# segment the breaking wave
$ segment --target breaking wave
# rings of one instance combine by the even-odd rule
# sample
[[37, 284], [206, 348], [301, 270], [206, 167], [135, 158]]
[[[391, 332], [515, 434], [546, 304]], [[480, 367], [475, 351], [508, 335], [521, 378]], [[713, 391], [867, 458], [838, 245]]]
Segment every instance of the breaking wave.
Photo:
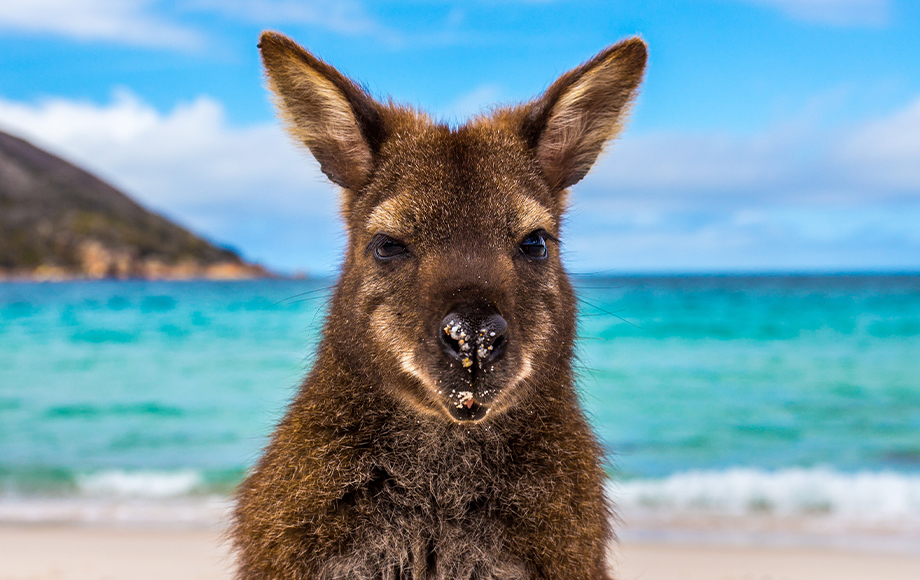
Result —
[[615, 482], [609, 491], [623, 514], [646, 516], [664, 515], [688, 517], [700, 516], [771, 516], [786, 518], [831, 518], [857, 525], [875, 526], [879, 524], [920, 529], [920, 474], [907, 474], [890, 471], [846, 473], [827, 468], [791, 468], [774, 471], [746, 468], [735, 468], [721, 471], [713, 470], [687, 471], [659, 479], [639, 479]]
[[201, 473], [195, 470], [184, 470], [171, 472], [157, 471], [136, 471], [113, 470], [77, 476], [77, 488], [84, 495], [98, 497], [166, 498], [186, 496], [202, 490], [204, 479]]
[[70, 484], [51, 487], [40, 481], [44, 493], [28, 489], [33, 481], [17, 482], [17, 486], [8, 486], [5, 493], [0, 494], [0, 522], [15, 523], [110, 523], [179, 526], [204, 526], [221, 525], [227, 521], [232, 503], [227, 493], [229, 486], [211, 481], [214, 477], [200, 471], [187, 469], [170, 471], [138, 470], [110, 470], [78, 474], [69, 476]]

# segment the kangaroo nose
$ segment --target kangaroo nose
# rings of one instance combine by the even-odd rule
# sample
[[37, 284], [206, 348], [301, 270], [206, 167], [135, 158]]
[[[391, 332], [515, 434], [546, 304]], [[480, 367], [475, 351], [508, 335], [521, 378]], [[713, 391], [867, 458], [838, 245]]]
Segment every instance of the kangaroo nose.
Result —
[[475, 363], [481, 370], [486, 363], [493, 362], [503, 355], [507, 341], [507, 322], [503, 317], [497, 314], [478, 317], [473, 317], [454, 312], [445, 317], [442, 321], [439, 334], [446, 355], [459, 360], [464, 368], [470, 368]]

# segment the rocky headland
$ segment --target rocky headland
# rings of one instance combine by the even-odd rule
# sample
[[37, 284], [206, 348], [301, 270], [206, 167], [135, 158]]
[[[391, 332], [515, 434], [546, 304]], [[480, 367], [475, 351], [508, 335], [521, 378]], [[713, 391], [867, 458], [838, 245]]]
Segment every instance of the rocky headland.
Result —
[[33, 280], [127, 278], [158, 279], [238, 279], [272, 276], [264, 267], [244, 261], [234, 250], [219, 247], [161, 216], [146, 209], [114, 187], [82, 169], [19, 138], [0, 132], [0, 279], [29, 279]]

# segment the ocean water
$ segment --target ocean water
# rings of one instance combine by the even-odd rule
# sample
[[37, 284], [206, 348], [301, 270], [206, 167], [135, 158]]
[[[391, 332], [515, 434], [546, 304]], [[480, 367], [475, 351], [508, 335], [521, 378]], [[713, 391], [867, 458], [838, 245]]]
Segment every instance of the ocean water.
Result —
[[[586, 410], [612, 458], [610, 491], [626, 514], [641, 518], [773, 517], [856, 528], [920, 532], [920, 276], [865, 276], [792, 276], [574, 277], [580, 298], [579, 388]], [[213, 521], [225, 515], [228, 495], [252, 463], [311, 363], [331, 280], [267, 280], [239, 282], [97, 282], [0, 284], [0, 521]]]

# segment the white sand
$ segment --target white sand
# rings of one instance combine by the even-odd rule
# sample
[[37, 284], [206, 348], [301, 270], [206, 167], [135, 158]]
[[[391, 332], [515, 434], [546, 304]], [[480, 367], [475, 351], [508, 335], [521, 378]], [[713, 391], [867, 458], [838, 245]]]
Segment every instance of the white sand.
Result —
[[920, 555], [873, 553], [804, 548], [727, 547], [635, 543], [625, 544], [619, 555], [618, 580], [920, 580]]
[[228, 579], [232, 577], [232, 560], [226, 547], [221, 544], [221, 532], [216, 530], [162, 529], [142, 529], [107, 527], [38, 525], [34, 526], [0, 526], [0, 580], [209, 580]]
[[[232, 560], [218, 530], [152, 529], [75, 526], [0, 526], [0, 580], [229, 580], [232, 576]], [[892, 554], [810, 548], [716, 547], [711, 545], [667, 544], [627, 541], [617, 554], [619, 580], [920, 580], [920, 555]]]

